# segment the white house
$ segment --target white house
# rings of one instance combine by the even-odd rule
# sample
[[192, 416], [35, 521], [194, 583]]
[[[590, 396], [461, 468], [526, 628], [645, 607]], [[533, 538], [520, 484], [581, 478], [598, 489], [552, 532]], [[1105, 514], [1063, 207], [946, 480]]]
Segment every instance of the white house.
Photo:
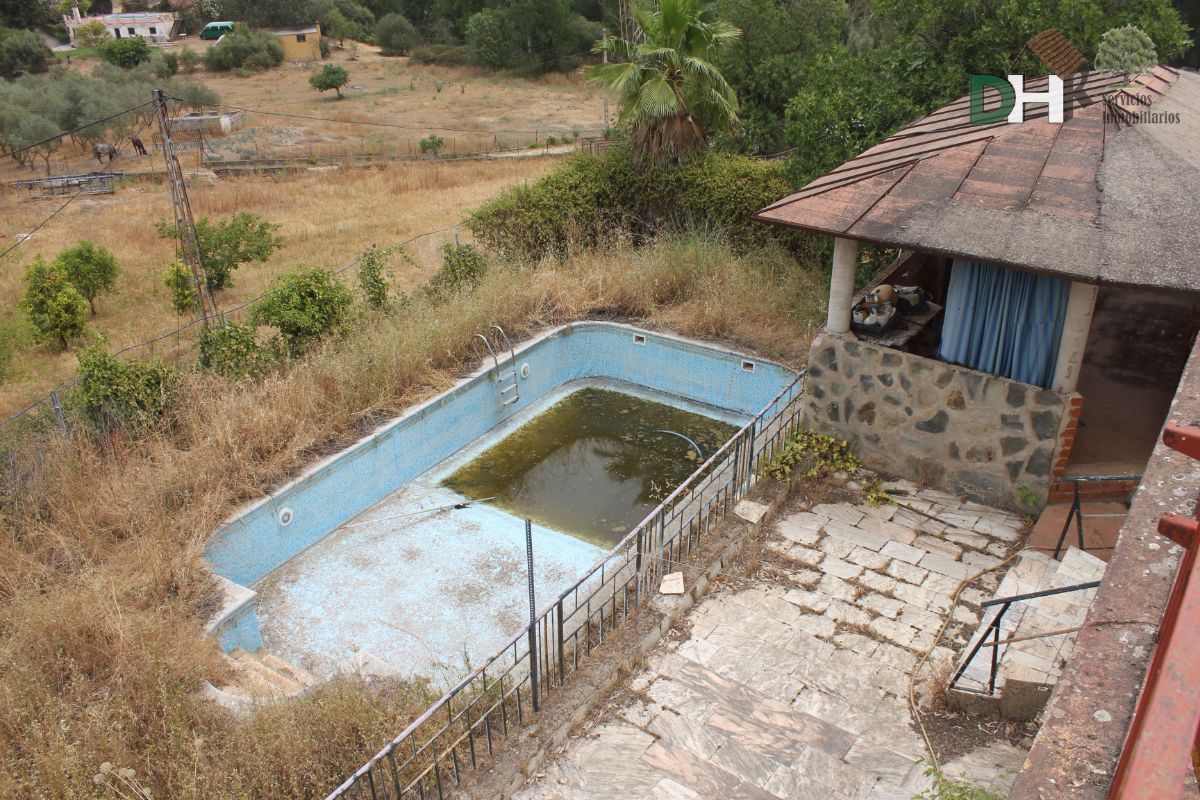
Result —
[[165, 42], [173, 40], [178, 32], [180, 23], [176, 14], [168, 12], [117, 13], [92, 16], [81, 16], [77, 7], [73, 7], [71, 15], [64, 15], [64, 22], [68, 29], [73, 44], [75, 40], [76, 28], [97, 21], [101, 22], [115, 39], [141, 37], [149, 42]]

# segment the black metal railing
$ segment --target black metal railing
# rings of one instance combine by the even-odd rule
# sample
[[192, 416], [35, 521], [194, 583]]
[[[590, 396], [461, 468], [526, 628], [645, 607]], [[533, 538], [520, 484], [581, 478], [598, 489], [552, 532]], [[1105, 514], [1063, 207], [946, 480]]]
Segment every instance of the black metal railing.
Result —
[[1072, 506], [1065, 521], [1054, 551], [1053, 558], [1057, 560], [1061, 552], [1073, 520], [1076, 524], [1078, 544], [1079, 549], [1086, 551], [1083, 523], [1084, 518], [1116, 517], [1125, 515], [1099, 514], [1084, 515], [1082, 511], [1082, 501], [1080, 490], [1080, 483], [1124, 483], [1131, 482], [1136, 485], [1140, 483], [1143, 475], [1117, 475], [1113, 476], [1086, 476], [1063, 478], [1059, 480], [1072, 482], [1073, 486], [1073, 497]]
[[[1095, 588], [1100, 585], [1100, 580], [994, 599], [981, 604], [983, 608], [1000, 606], [999, 610], [992, 619], [982, 635], [977, 640], [949, 683], [949, 688], [979, 694], [994, 695], [1000, 656], [1000, 647], [1007, 643], [1000, 640], [1001, 620], [1014, 603], [1050, 596]], [[978, 653], [985, 647], [991, 648], [991, 661], [987, 691], [959, 686], [960, 681]], [[1063, 630], [1046, 635], [1062, 635]], [[992, 641], [988, 642], [990, 636]]]
[[383, 800], [445, 798], [448, 789], [461, 783], [466, 767], [474, 768], [535, 711], [551, 700], [580, 663], [649, 598], [669, 565], [683, 562], [700, 544], [717, 520], [742, 498], [800, 422], [802, 410], [802, 373], [741, 429], [577, 581], [537, 614], [531, 623], [513, 635], [499, 651], [461, 681], [329, 795], [327, 800], [352, 796]]

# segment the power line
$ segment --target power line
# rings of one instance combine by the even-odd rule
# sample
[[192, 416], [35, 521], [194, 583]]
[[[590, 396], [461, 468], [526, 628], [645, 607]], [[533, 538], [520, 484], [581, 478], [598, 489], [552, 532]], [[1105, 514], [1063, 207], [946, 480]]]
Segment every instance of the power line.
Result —
[[51, 136], [34, 143], [23, 146], [1, 154], [0, 158], [14, 156], [20, 153], [40, 146], [47, 143], [79, 132], [116, 118], [139, 110], [154, 103], [150, 101], [80, 126]]
[[84, 192], [82, 187], [78, 192], [71, 196], [60, 206], [30, 232], [24, 235], [24, 238], [19, 239], [0, 254], [0, 261], [48, 223]]

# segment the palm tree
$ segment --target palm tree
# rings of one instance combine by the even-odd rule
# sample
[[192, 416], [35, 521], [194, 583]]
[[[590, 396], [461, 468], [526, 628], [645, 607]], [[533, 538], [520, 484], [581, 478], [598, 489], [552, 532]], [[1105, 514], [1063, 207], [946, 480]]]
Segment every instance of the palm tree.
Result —
[[620, 94], [619, 120], [631, 128], [631, 144], [640, 157], [681, 162], [691, 154], [706, 148], [709, 132], [736, 122], [738, 107], [736, 95], [711, 59], [741, 36], [741, 31], [726, 21], [713, 18], [711, 8], [696, 0], [661, 0], [651, 4], [635, 4], [631, 10], [640, 32], [640, 42], [609, 36], [596, 43], [593, 52], [610, 54], [619, 62], [590, 66], [586, 72], [587, 80]]

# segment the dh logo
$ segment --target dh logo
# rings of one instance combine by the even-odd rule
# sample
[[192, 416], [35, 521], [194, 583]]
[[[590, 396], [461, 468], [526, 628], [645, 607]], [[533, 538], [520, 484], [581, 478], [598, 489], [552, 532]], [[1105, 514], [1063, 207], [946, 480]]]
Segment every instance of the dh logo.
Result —
[[[1064, 120], [1064, 80], [1056, 75], [1048, 75], [1048, 92], [1025, 92], [1023, 75], [1008, 75], [1007, 79], [991, 75], [971, 75], [970, 80], [970, 123], [989, 124], [1006, 120], [1011, 123], [1024, 122], [1024, 105], [1029, 104], [1046, 104], [1048, 108], [1048, 122], [1061, 124]], [[999, 108], [984, 111], [985, 89], [992, 89], [1000, 95]]]

